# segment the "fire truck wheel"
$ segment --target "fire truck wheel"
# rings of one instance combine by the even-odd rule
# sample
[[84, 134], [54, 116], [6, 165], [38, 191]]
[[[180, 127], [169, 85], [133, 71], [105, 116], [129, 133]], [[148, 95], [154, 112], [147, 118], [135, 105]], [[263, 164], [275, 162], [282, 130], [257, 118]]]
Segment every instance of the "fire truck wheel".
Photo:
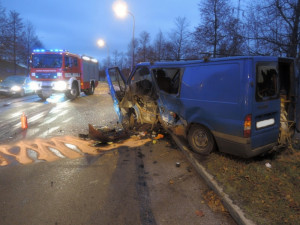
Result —
[[92, 84], [90, 89], [89, 90], [89, 95], [93, 95], [94, 94], [94, 90], [95, 90], [94, 84]]
[[86, 95], [93, 95], [94, 93], [95, 88], [94, 87], [94, 83], [93, 85], [92, 83], [91, 88], [86, 89], [84, 92]]
[[50, 95], [44, 95], [41, 93], [37, 93], [37, 94], [42, 100], [46, 100], [49, 96], [50, 98]]
[[189, 144], [192, 148], [193, 151], [202, 155], [207, 155], [211, 153], [215, 148], [216, 147], [214, 139], [212, 135], [209, 130], [205, 127], [197, 124], [198, 125], [193, 125], [190, 129], [188, 135], [188, 140]]
[[65, 96], [70, 99], [72, 100], [76, 98], [77, 97], [79, 93], [78, 91], [78, 87], [76, 83], [73, 83], [72, 86], [71, 90], [67, 90], [69, 91], [65, 92]]

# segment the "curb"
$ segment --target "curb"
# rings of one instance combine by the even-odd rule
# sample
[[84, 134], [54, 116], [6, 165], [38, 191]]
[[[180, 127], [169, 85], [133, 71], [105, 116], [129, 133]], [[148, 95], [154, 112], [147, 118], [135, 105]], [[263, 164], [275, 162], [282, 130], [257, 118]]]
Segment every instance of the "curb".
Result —
[[219, 186], [213, 176], [207, 172], [205, 168], [196, 160], [191, 152], [188, 147], [179, 140], [180, 139], [173, 134], [171, 132], [170, 134], [177, 145], [184, 154], [200, 175], [206, 182], [211, 189], [219, 196], [223, 204], [238, 225], [257, 225], [252, 221], [250, 220], [245, 217], [245, 213], [235, 204], [233, 202], [229, 197], [229, 195], [224, 192], [222, 187]]

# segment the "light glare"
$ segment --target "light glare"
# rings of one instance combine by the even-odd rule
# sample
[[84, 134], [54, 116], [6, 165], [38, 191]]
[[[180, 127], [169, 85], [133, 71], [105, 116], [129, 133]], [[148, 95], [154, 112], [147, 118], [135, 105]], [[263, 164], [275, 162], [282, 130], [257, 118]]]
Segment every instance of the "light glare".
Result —
[[128, 9], [126, 8], [128, 8], [126, 2], [122, 1], [123, 0], [119, 0], [113, 3], [113, 11], [115, 12], [116, 16], [120, 18], [124, 18], [128, 13]]
[[103, 39], [99, 39], [97, 43], [100, 48], [101, 46], [101, 48], [105, 46], [105, 41]]
[[10, 89], [13, 91], [20, 91], [21, 89], [21, 87], [19, 86], [14, 86]]
[[67, 83], [63, 81], [57, 81], [59, 82], [55, 82], [53, 88], [55, 90], [62, 91], [66, 90], [67, 86]]
[[29, 86], [31, 90], [35, 90], [34, 91], [39, 89], [39, 86], [37, 82], [32, 81], [32, 82], [29, 83]]

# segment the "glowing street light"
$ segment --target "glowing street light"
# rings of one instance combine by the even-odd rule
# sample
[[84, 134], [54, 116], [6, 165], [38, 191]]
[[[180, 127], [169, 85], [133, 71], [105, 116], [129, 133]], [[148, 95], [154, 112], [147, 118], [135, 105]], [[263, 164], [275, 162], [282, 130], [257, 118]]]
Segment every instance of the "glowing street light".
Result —
[[101, 48], [105, 46], [105, 41], [103, 39], [99, 39], [97, 42], [98, 46]]
[[113, 5], [113, 10], [115, 13], [117, 17], [121, 18], [125, 18], [127, 14], [128, 10], [127, 3], [121, 0], [114, 2]]
[[97, 45], [101, 48], [102, 48], [106, 47], [107, 49], [107, 53], [108, 67], [109, 65], [109, 60], [110, 62], [109, 53], [109, 48], [105, 41], [103, 39], [99, 39], [97, 42]]
[[128, 7], [126, 2], [122, 0], [118, 0], [113, 3], [113, 8], [112, 6], [114, 13], [115, 11], [116, 16], [120, 18], [125, 18], [127, 14], [131, 15], [133, 19], [133, 25], [132, 42], [132, 61], [131, 70], [133, 70], [134, 62], [134, 55], [135, 47], [134, 42], [135, 24], [135, 18], [133, 14], [128, 10]]

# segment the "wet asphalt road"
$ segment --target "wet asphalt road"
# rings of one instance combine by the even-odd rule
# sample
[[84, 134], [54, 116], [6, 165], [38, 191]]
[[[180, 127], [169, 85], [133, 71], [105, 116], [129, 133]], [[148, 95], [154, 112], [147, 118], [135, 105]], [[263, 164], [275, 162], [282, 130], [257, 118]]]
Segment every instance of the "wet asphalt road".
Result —
[[[4, 106], [1, 98], [0, 101], [0, 178], [0, 224], [54, 224], [182, 224], [236, 224], [227, 213], [212, 209], [209, 203], [203, 198], [209, 189], [185, 158], [168, 137], [160, 140], [155, 144], [148, 138], [132, 137], [124, 144], [115, 143], [108, 147], [94, 147], [82, 140], [72, 139], [80, 134], [88, 132], [88, 123], [100, 126], [116, 126], [117, 117], [113, 110], [111, 96], [100, 91], [93, 96], [82, 96], [73, 101], [69, 101], [61, 95], [54, 96], [53, 100], [41, 101], [33, 96], [26, 96], [28, 102], [17, 101]], [[29, 127], [27, 131], [22, 131], [19, 126], [20, 116], [23, 111], [28, 115]], [[180, 162], [180, 167], [175, 166], [176, 162]], [[28, 150], [20, 148], [26, 145]], [[36, 153], [34, 158], [31, 153]]]

